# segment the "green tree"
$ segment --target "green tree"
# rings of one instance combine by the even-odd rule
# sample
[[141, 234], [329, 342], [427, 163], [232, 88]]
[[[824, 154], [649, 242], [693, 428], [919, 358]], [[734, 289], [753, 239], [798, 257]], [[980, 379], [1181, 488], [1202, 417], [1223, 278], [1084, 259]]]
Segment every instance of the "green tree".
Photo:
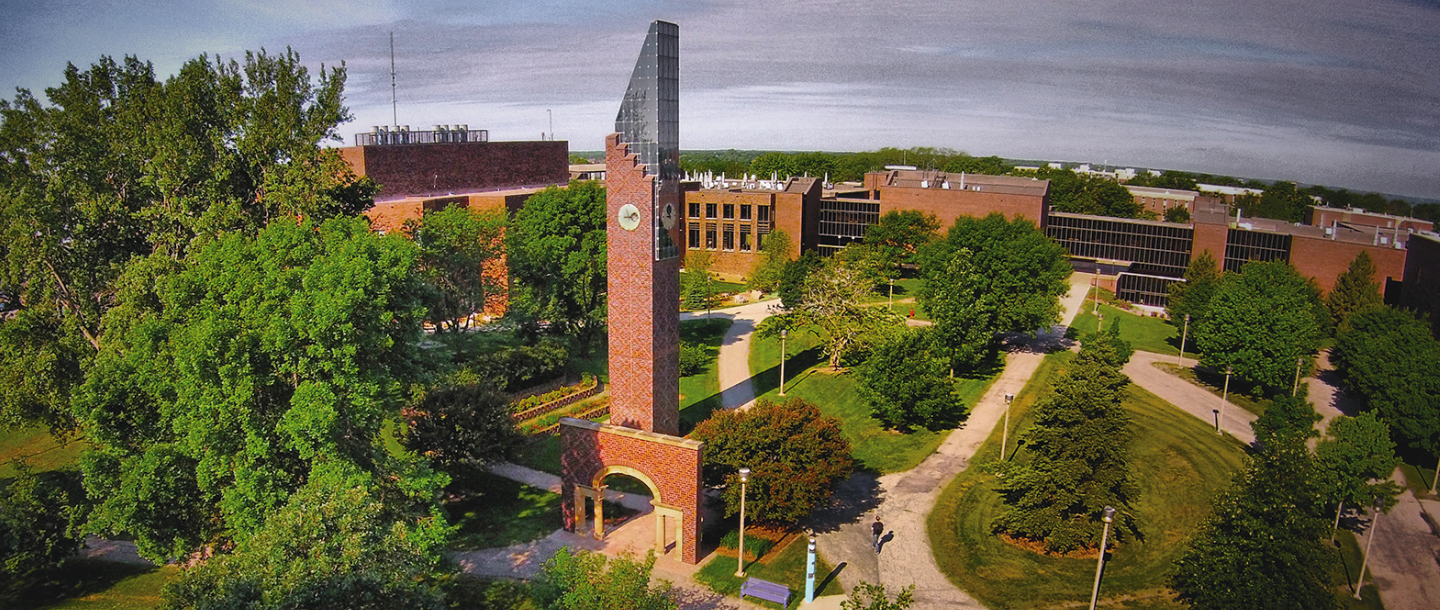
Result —
[[386, 502], [387, 491], [372, 475], [344, 462], [317, 462], [310, 479], [260, 528], [238, 544], [233, 553], [214, 557], [189, 570], [162, 590], [162, 608], [169, 610], [332, 608], [355, 608], [375, 610], [442, 609], [444, 600], [440, 585], [444, 576], [443, 551], [454, 530], [437, 511], [420, 512]]
[[1351, 316], [1348, 327], [1340, 330], [1331, 353], [1331, 360], [1348, 390], [1362, 400], [1367, 410], [1373, 410], [1389, 427], [1396, 444], [1410, 450], [1424, 451], [1432, 456], [1440, 455], [1440, 378], [1433, 370], [1434, 362], [1440, 362], [1440, 343], [1435, 340], [1427, 323], [1410, 313], [1387, 306], [1360, 311]]
[[0, 244], [0, 289], [25, 317], [21, 331], [0, 333], [1, 377], [33, 377], [26, 384], [0, 387], [5, 419], [48, 425], [57, 435], [72, 430], [76, 421], [68, 415], [71, 394], [83, 384], [92, 360], [102, 348], [104, 316], [115, 300], [116, 284], [133, 259], [156, 255], [178, 260], [191, 248], [227, 231], [254, 232], [274, 218], [303, 216], [317, 221], [360, 212], [371, 205], [375, 184], [357, 177], [334, 149], [320, 147], [323, 141], [340, 139], [335, 128], [350, 117], [342, 102], [345, 68], [321, 69], [317, 82], [296, 53], [247, 53], [243, 63], [202, 57], [185, 62], [177, 74], [161, 84], [149, 64], [129, 56], [121, 63], [105, 56], [87, 70], [67, 66], [62, 84], [46, 91], [47, 105], [23, 89], [12, 102], [0, 102]]
[[207, 541], [242, 540], [260, 527], [310, 477], [313, 463], [324, 460], [352, 462], [385, 474], [409, 495], [427, 499], [445, 480], [417, 464], [388, 456], [380, 440], [383, 422], [398, 410], [405, 388], [419, 380], [420, 286], [416, 273], [417, 247], [403, 237], [374, 235], [363, 218], [336, 218], [323, 223], [277, 219], [253, 237], [234, 232], [209, 241], [178, 263], [158, 254], [131, 265], [105, 321], [107, 341], [74, 405], [90, 441], [99, 446], [82, 459], [87, 492], [99, 502], [89, 526], [98, 533], [132, 534], [142, 554], [157, 561], [181, 556]]
[[937, 349], [930, 330], [925, 328], [902, 329], [877, 346], [859, 369], [856, 389], [871, 407], [871, 414], [887, 428], [906, 430], [919, 427], [935, 430], [952, 428], [965, 416], [965, 407], [953, 394], [953, 381], [947, 377], [949, 359], [943, 351]]
[[1050, 180], [1050, 203], [1054, 210], [1063, 212], [1129, 218], [1139, 217], [1143, 208], [1125, 187], [1114, 181], [1104, 177], [1078, 174], [1070, 170], [1042, 169], [1037, 176]]
[[1319, 540], [1328, 525], [1320, 515], [1322, 500], [1315, 465], [1302, 439], [1292, 436], [1263, 447], [1213, 504], [1210, 513], [1189, 540], [1189, 549], [1177, 560], [1168, 583], [1180, 601], [1191, 608], [1286, 610], [1337, 608], [1335, 596], [1330, 587], [1327, 566], [1333, 550], [1322, 547]]
[[1308, 195], [1298, 190], [1294, 183], [1281, 181], [1265, 186], [1261, 196], [1245, 195], [1236, 198], [1236, 202], [1245, 216], [1276, 219], [1288, 222], [1306, 222], [1315, 201]]
[[591, 344], [604, 330], [606, 281], [605, 189], [597, 182], [572, 182], [567, 188], [549, 187], [530, 197], [507, 229], [506, 242], [514, 288], [511, 303], [537, 318], [548, 320], [576, 340], [582, 355], [588, 354]]
[[714, 257], [710, 252], [703, 250], [694, 250], [686, 253], [685, 264], [681, 289], [684, 308], [693, 310], [708, 309], [714, 305], [713, 286], [714, 275], [712, 271], [714, 264]]
[[0, 487], [0, 600], [14, 599], [55, 572], [65, 561], [78, 553], [82, 544], [79, 527], [83, 523], [86, 506], [84, 491], [74, 471], [35, 473], [24, 460], [14, 463], [16, 474]]
[[944, 239], [926, 247], [922, 253], [921, 269], [925, 280], [919, 295], [920, 305], [934, 322], [944, 346], [951, 352], [956, 368], [972, 367], [998, 346], [998, 332], [1036, 332], [1060, 321], [1060, 297], [1068, 292], [1071, 269], [1066, 251], [1027, 220], [1020, 218], [1008, 221], [998, 213], [982, 218], [960, 217]]
[[1169, 321], [1172, 325], [1179, 327], [1185, 324], [1185, 318], [1188, 314], [1192, 325], [1207, 317], [1210, 301], [1222, 278], [1222, 274], [1210, 252], [1206, 249], [1190, 261], [1183, 276], [1184, 282], [1172, 282], [1168, 287], [1167, 313]]
[[1287, 262], [1248, 262], [1238, 274], [1225, 274], [1209, 302], [1205, 316], [1194, 327], [1197, 346], [1203, 354], [1201, 364], [1222, 371], [1231, 366], [1238, 378], [1275, 390], [1289, 387], [1293, 378], [1295, 361], [1315, 355], [1322, 337], [1326, 318], [1314, 282], [1301, 275]]
[[1304, 397], [1304, 392], [1297, 396], [1282, 395], [1275, 398], [1251, 425], [1256, 437], [1256, 443], [1262, 447], [1278, 443], [1303, 443], [1320, 435], [1314, 427], [1322, 418]]
[[426, 393], [417, 406], [403, 411], [405, 423], [400, 439], [403, 446], [429, 458], [438, 468], [454, 474], [458, 468], [474, 468], [498, 461], [513, 459], [524, 442], [510, 416], [509, 398], [488, 384], [475, 383], [438, 387]]
[[1184, 206], [1175, 206], [1166, 209], [1163, 217], [1166, 222], [1177, 223], [1188, 223], [1191, 219], [1191, 214]]
[[782, 230], [776, 230], [764, 237], [759, 256], [747, 281], [747, 289], [771, 292], [778, 288], [787, 265], [792, 261], [791, 254], [794, 246], [788, 233]]
[[896, 277], [896, 271], [899, 266], [905, 264], [917, 264], [920, 249], [938, 238], [939, 222], [935, 215], [912, 210], [889, 211], [880, 217], [878, 223], [868, 227], [864, 239], [864, 244], [876, 250], [884, 265], [880, 271], [887, 277]]
[[839, 419], [822, 415], [817, 407], [799, 398], [791, 398], [780, 404], [761, 398], [752, 409], [719, 411], [696, 427], [690, 437], [706, 443], [703, 470], [705, 485], [726, 487], [723, 495], [727, 517], [738, 512], [740, 501], [739, 468], [748, 466], [752, 470], [746, 492], [747, 517], [762, 522], [793, 524], [805, 518], [854, 471], [850, 443], [842, 432]]
[[1326, 298], [1325, 303], [1335, 327], [1339, 328], [1355, 313], [1367, 309], [1382, 306], [1383, 300], [1378, 283], [1373, 280], [1378, 270], [1367, 251], [1362, 250], [1350, 264], [1346, 272], [1338, 277], [1334, 288]]
[[450, 206], [440, 211], [427, 211], [421, 222], [407, 221], [405, 229], [420, 248], [419, 270], [428, 284], [435, 288], [436, 296], [430, 303], [427, 319], [439, 330], [457, 331], [470, 328], [471, 314], [484, 311], [487, 302], [504, 291], [504, 280], [497, 267], [504, 256], [503, 236], [505, 223], [504, 210], [477, 211], [457, 206]]
[[994, 531], [1041, 542], [1048, 551], [1063, 553], [1099, 542], [1102, 525], [1100, 517], [1105, 505], [1120, 509], [1115, 528], [1116, 540], [1122, 540], [1136, 532], [1135, 519], [1129, 509], [1139, 492], [1130, 469], [1128, 416], [1121, 406], [1130, 380], [1119, 371], [1132, 353], [1129, 345], [1120, 339], [1118, 326], [1113, 325], [1109, 330], [1090, 336], [1056, 384], [1055, 393], [1041, 400], [1035, 408], [1035, 424], [1023, 436], [1025, 445], [1034, 457], [1009, 471], [998, 487], [1008, 508], [991, 523]]
[[1388, 479], [1400, 462], [1395, 453], [1388, 426], [1371, 411], [1355, 417], [1340, 416], [1331, 421], [1328, 428], [1328, 436], [1317, 445], [1315, 450], [1317, 463], [1331, 498], [1337, 503], [1336, 522], [1347, 505], [1353, 508], [1368, 506], [1375, 497], [1383, 498], [1385, 506], [1391, 505], [1400, 489]]
[[805, 326], [815, 331], [822, 341], [822, 349], [832, 369], [839, 369], [843, 359], [855, 349], [865, 346], [883, 327], [898, 322], [898, 318], [888, 309], [863, 305], [861, 301], [873, 293], [875, 282], [874, 269], [838, 254], [824, 260], [822, 266], [807, 277], [802, 287], [798, 306], [786, 315], [796, 326]]
[[823, 262], [819, 255], [812, 250], [804, 253], [797, 259], [786, 264], [781, 273], [778, 287], [778, 291], [783, 307], [789, 310], [794, 310], [798, 309], [802, 300], [802, 292], [808, 277], [822, 266]]
[[541, 573], [533, 588], [533, 597], [541, 610], [674, 610], [678, 605], [670, 597], [670, 582], [664, 581], [653, 585], [651, 573], [656, 559], [652, 550], [643, 561], [638, 561], [627, 554], [611, 559], [600, 553], [584, 551], [573, 552], [563, 547], [542, 565]]
[[854, 588], [848, 598], [840, 603], [842, 610], [906, 610], [913, 605], [915, 585], [911, 585], [901, 590], [897, 595], [894, 601], [890, 600], [883, 584], [872, 584], [861, 580]]

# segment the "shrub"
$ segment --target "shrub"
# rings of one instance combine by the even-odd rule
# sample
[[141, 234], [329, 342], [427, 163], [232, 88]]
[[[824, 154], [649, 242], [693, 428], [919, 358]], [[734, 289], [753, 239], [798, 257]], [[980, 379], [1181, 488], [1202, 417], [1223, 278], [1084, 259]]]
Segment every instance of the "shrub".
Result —
[[505, 392], [511, 392], [535, 385], [558, 377], [563, 373], [569, 357], [568, 350], [556, 341], [542, 341], [539, 345], [508, 348], [481, 357], [471, 362], [461, 374], [469, 373], [475, 377], [488, 380]]
[[681, 376], [689, 376], [699, 373], [712, 360], [709, 351], [705, 345], [682, 342], [680, 346], [679, 357], [679, 371]]

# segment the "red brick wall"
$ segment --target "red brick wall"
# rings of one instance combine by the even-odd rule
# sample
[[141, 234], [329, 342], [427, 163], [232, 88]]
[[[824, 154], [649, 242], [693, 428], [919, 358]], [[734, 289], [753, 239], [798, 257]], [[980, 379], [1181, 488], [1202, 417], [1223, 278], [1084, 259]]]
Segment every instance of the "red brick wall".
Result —
[[1397, 218], [1332, 208], [1328, 209], [1316, 207], [1311, 209], [1311, 224], [1315, 226], [1329, 226], [1335, 221], [1360, 225], [1385, 228], [1394, 228], [1398, 223], [1400, 231], [1404, 233], [1407, 229], [1422, 230], [1433, 230], [1433, 223], [1429, 221], [1411, 218]]
[[1193, 223], [1194, 229], [1191, 254], [1192, 261], [1200, 256], [1203, 252], [1208, 251], [1215, 260], [1217, 268], [1223, 270], [1224, 266], [1224, 257], [1228, 233], [1227, 225], [1200, 223]]
[[1046, 205], [1043, 197], [1038, 196], [1007, 194], [981, 191], [930, 189], [880, 186], [881, 214], [899, 210], [915, 210], [928, 214], [934, 214], [939, 220], [944, 231], [954, 224], [955, 219], [962, 216], [983, 217], [993, 213], [999, 213], [1010, 219], [1019, 216], [1030, 220], [1038, 226], [1043, 226]]
[[[612, 400], [611, 421], [622, 426], [673, 435], [679, 434], [678, 399], [678, 351], [679, 257], [654, 261], [653, 236], [653, 179], [618, 140], [618, 134], [612, 134], [607, 140], [607, 227], [609, 350], [609, 365]], [[623, 230], [617, 219], [619, 209], [628, 202], [640, 211], [639, 227], [632, 231]]]
[[1338, 276], [1347, 271], [1350, 264], [1361, 251], [1368, 251], [1377, 268], [1377, 272], [1374, 279], [1383, 291], [1387, 285], [1386, 278], [1398, 280], [1404, 276], [1406, 261], [1406, 251], [1396, 249], [1391, 246], [1374, 246], [1298, 236], [1292, 237], [1290, 263], [1303, 275], [1315, 278], [1318, 286], [1327, 294], [1334, 288]]
[[564, 184], [568, 183], [568, 142], [476, 142], [349, 147], [340, 149], [340, 153], [358, 175], [370, 177], [382, 187], [378, 199], [391, 199], [405, 196]]
[[703, 444], [693, 441], [679, 443], [610, 432], [613, 426], [576, 426], [561, 424], [561, 447], [563, 524], [566, 530], [573, 531], [580, 516], [576, 514], [573, 498], [576, 485], [593, 485], [595, 476], [606, 466], [626, 466], [642, 472], [658, 487], [655, 501], [682, 510], [682, 562], [693, 565], [698, 562], [701, 490], [701, 470], [703, 455]]

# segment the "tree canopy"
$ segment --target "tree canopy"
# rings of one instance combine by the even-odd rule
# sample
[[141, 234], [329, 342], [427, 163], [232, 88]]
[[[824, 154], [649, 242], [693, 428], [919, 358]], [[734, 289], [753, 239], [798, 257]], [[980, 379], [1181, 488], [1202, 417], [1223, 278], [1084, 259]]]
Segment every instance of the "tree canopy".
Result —
[[1242, 211], [1245, 216], [1276, 219], [1288, 222], [1305, 222], [1309, 220], [1310, 210], [1316, 203], [1309, 195], [1303, 192], [1292, 182], [1278, 181], [1264, 187], [1262, 195], [1242, 195], [1237, 197], [1235, 203]]
[[761, 398], [750, 410], [717, 411], [711, 418], [698, 424], [690, 436], [706, 443], [703, 470], [705, 485], [725, 485], [724, 497], [726, 517], [737, 513], [741, 499], [738, 470], [743, 467], [752, 469], [747, 487], [747, 516], [756, 520], [792, 524], [806, 517], [850, 475], [853, 469], [850, 443], [841, 431], [840, 420], [822, 415], [817, 407], [798, 397], [778, 403]]
[[1316, 459], [1331, 498], [1342, 506], [1361, 507], [1370, 505], [1377, 496], [1388, 506], [1398, 494], [1400, 489], [1388, 479], [1400, 463], [1387, 425], [1371, 411], [1355, 417], [1335, 417], [1328, 427], [1328, 436], [1315, 447]]
[[1145, 214], [1144, 209], [1124, 186], [1106, 177], [1080, 174], [1070, 170], [1045, 168], [1037, 172], [1038, 177], [1050, 180], [1050, 202], [1053, 209], [1062, 212], [1129, 218], [1138, 218]]
[[1346, 272], [1338, 277], [1334, 289], [1326, 296], [1325, 304], [1330, 314], [1333, 325], [1338, 328], [1348, 321], [1351, 316], [1357, 312], [1384, 305], [1378, 282], [1374, 280], [1377, 270], [1373, 260], [1367, 251], [1362, 250], [1350, 264]]
[[1286, 262], [1247, 262], [1239, 274], [1225, 273], [1210, 300], [1204, 317], [1194, 326], [1197, 346], [1203, 354], [1201, 363], [1217, 370], [1233, 367], [1234, 374], [1241, 379], [1275, 390], [1288, 389], [1292, 382], [1297, 359], [1313, 356], [1318, 349], [1328, 317], [1320, 303], [1318, 290], [1313, 281], [1303, 276]]
[[1339, 330], [1330, 357], [1347, 389], [1362, 400], [1367, 409], [1375, 411], [1388, 426], [1397, 445], [1413, 451], [1423, 451], [1433, 456], [1440, 454], [1440, 377], [1435, 374], [1434, 363], [1440, 362], [1440, 341], [1435, 340], [1427, 323], [1410, 313], [1387, 306], [1360, 311], [1351, 316], [1348, 326]]
[[563, 547], [542, 565], [541, 573], [533, 588], [533, 598], [540, 610], [608, 610], [621, 608], [631, 610], [674, 610], [678, 605], [669, 597], [670, 583], [663, 581], [657, 584], [651, 584], [651, 574], [656, 560], [652, 550], [642, 562], [628, 555], [610, 558], [598, 552], [574, 551]]
[[856, 389], [871, 407], [871, 414], [887, 428], [905, 430], [913, 428], [951, 429], [964, 417], [966, 407], [953, 395], [954, 383], [948, 376], [949, 357], [936, 344], [931, 328], [903, 328], [875, 347], [859, 370]]
[[865, 245], [875, 249], [883, 264], [881, 272], [888, 277], [896, 277], [896, 268], [903, 264], [919, 264], [918, 256], [921, 248], [938, 238], [939, 222], [935, 215], [912, 210], [889, 211], [880, 217], [879, 222], [868, 227], [864, 240]]
[[564, 188], [549, 187], [531, 196], [516, 214], [507, 231], [506, 242], [513, 283], [512, 306], [538, 319], [549, 321], [566, 334], [575, 337], [583, 355], [604, 330], [606, 278], [605, 190], [599, 182], [577, 181]]
[[1186, 315], [1190, 316], [1190, 323], [1194, 325], [1207, 316], [1210, 300], [1222, 277], [1215, 259], [1208, 250], [1204, 250], [1197, 256], [1191, 259], [1183, 276], [1184, 282], [1173, 282], [1168, 285], [1167, 315], [1170, 323], [1178, 327], [1184, 325]]
[[794, 247], [790, 237], [785, 231], [778, 229], [765, 236], [760, 248], [760, 255], [747, 280], [747, 289], [769, 292], [776, 290], [780, 284], [784, 271], [792, 259], [791, 252]]
[[867, 267], [864, 261], [858, 261], [838, 254], [824, 260], [821, 266], [806, 277], [801, 287], [798, 306], [784, 315], [793, 326], [812, 329], [821, 338], [822, 348], [832, 369], [838, 369], [846, 356], [856, 349], [868, 345], [880, 330], [899, 321], [897, 316], [887, 309], [864, 305], [861, 301], [873, 293], [876, 277], [873, 267]]
[[934, 322], [940, 340], [957, 368], [974, 367], [998, 344], [997, 332], [1036, 332], [1060, 321], [1059, 298], [1068, 292], [1071, 269], [1066, 251], [1027, 220], [1020, 218], [1010, 221], [996, 213], [981, 219], [965, 217], [958, 218], [945, 239], [933, 243], [923, 250], [921, 269], [925, 280], [919, 295], [920, 304]]
[[439, 330], [457, 331], [470, 328], [471, 314], [483, 312], [491, 299], [502, 295], [505, 288], [503, 271], [505, 212], [501, 210], [473, 210], [458, 206], [450, 206], [438, 211], [427, 211], [420, 222], [407, 221], [405, 230], [420, 248], [419, 271], [436, 293], [428, 300], [427, 320]]

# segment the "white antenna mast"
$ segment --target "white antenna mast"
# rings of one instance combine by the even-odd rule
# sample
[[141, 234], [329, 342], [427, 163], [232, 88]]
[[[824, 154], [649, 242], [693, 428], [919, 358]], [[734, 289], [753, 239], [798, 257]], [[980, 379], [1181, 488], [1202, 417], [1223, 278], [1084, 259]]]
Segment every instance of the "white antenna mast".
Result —
[[396, 79], [395, 62], [394, 43], [393, 30], [390, 33], [390, 52], [391, 66], [392, 88], [392, 125], [399, 125], [398, 120], [398, 114], [396, 98]]
[[549, 140], [552, 141], [554, 140], [553, 122], [553, 114], [551, 109], [547, 109], [547, 116], [549, 119]]

